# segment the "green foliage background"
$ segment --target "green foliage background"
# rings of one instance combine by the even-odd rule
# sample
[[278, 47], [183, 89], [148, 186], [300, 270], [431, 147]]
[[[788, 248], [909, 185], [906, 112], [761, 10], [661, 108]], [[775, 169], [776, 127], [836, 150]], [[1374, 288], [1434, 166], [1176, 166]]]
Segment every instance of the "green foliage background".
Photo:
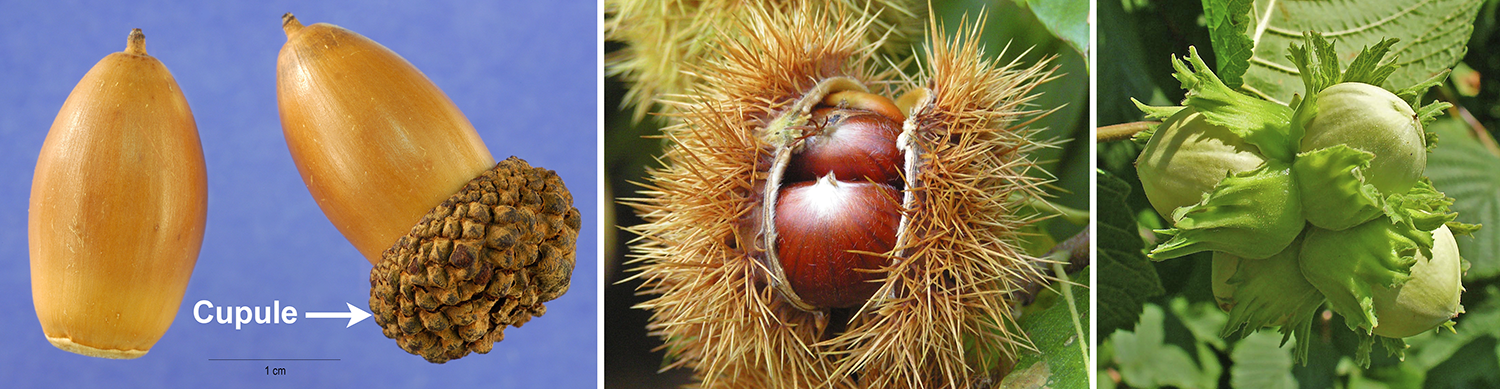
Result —
[[1227, 315], [1214, 306], [1210, 283], [1210, 256], [1206, 253], [1155, 263], [1148, 262], [1139, 250], [1154, 245], [1150, 231], [1166, 223], [1145, 199], [1132, 164], [1141, 147], [1126, 140], [1098, 144], [1099, 186], [1098, 324], [1100, 341], [1097, 370], [1099, 387], [1390, 388], [1500, 388], [1499, 348], [1500, 330], [1500, 148], [1495, 147], [1494, 134], [1500, 123], [1500, 39], [1496, 1], [1470, 0], [1384, 1], [1337, 0], [1313, 2], [1226, 0], [1103, 0], [1098, 2], [1098, 125], [1103, 126], [1144, 120], [1129, 98], [1153, 105], [1174, 105], [1184, 97], [1167, 60], [1173, 55], [1185, 55], [1193, 45], [1231, 86], [1243, 84], [1242, 92], [1284, 102], [1303, 89], [1295, 75], [1280, 70], [1290, 38], [1307, 29], [1330, 34], [1341, 54], [1352, 53], [1387, 36], [1403, 39], [1394, 49], [1405, 69], [1392, 77], [1391, 84], [1410, 85], [1460, 62], [1450, 79], [1425, 97], [1452, 102], [1456, 107], [1432, 125], [1441, 141], [1429, 157], [1427, 173], [1439, 190], [1454, 198], [1460, 221], [1486, 225], [1472, 237], [1459, 237], [1461, 254], [1469, 263], [1462, 303], [1468, 312], [1457, 319], [1456, 333], [1425, 333], [1405, 340], [1411, 346], [1402, 362], [1377, 351], [1369, 368], [1359, 368], [1351, 360], [1357, 344], [1338, 316], [1322, 310], [1313, 325], [1314, 335], [1307, 365], [1295, 365], [1276, 334], [1264, 332], [1235, 342], [1218, 337]]

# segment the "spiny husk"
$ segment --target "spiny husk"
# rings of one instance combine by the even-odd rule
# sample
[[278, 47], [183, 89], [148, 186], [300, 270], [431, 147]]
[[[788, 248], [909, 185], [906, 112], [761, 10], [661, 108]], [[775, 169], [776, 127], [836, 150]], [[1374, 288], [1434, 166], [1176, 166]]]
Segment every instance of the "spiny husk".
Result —
[[[673, 118], [681, 122], [662, 131], [675, 144], [662, 157], [667, 166], [653, 172], [643, 198], [630, 200], [648, 224], [630, 228], [641, 235], [634, 247], [643, 293], [658, 296], [637, 307], [654, 310], [651, 331], [664, 339], [674, 367], [694, 368], [704, 387], [760, 387], [775, 388], [818, 387], [831, 380], [832, 359], [821, 357], [812, 347], [828, 324], [827, 319], [799, 310], [776, 295], [767, 280], [767, 271], [749, 252], [764, 249], [739, 244], [756, 240], [744, 223], [762, 201], [762, 188], [774, 146], [758, 135], [757, 131], [823, 78], [842, 76], [858, 80], [873, 80], [864, 67], [874, 46], [860, 44], [869, 19], [852, 20], [821, 12], [808, 11], [786, 15], [756, 6], [749, 17], [727, 27], [738, 36], [761, 38], [760, 42], [729, 43], [720, 49], [719, 59], [704, 68], [701, 94], [678, 104], [683, 114]], [[850, 387], [854, 383], [841, 378], [832, 387]]]
[[639, 121], [650, 111], [660, 107], [670, 112], [670, 106], [658, 107], [655, 100], [689, 91], [695, 78], [683, 71], [685, 65], [707, 63], [719, 54], [718, 47], [724, 44], [720, 39], [735, 39], [739, 37], [720, 34], [718, 30], [732, 24], [744, 14], [762, 6], [783, 14], [800, 6], [825, 12], [841, 12], [847, 17], [862, 14], [879, 14], [871, 23], [878, 26], [859, 38], [866, 43], [882, 41], [886, 52], [896, 53], [909, 50], [909, 37], [915, 37], [921, 28], [916, 22], [925, 11], [925, 3], [913, 0], [833, 1], [812, 1], [790, 0], [759, 2], [735, 0], [606, 0], [605, 39], [627, 43], [627, 47], [611, 54], [606, 61], [608, 75], [620, 75], [633, 84], [624, 99], [625, 104], [635, 105], [633, 120]]
[[670, 360], [666, 368], [693, 367], [702, 387], [969, 387], [976, 372], [966, 364], [965, 349], [988, 355], [1010, 355], [1028, 343], [1014, 328], [1006, 295], [1022, 281], [1039, 277], [1028, 263], [1034, 260], [1013, 246], [1029, 219], [1011, 216], [1025, 198], [1039, 196], [1043, 180], [1026, 153], [1044, 145], [1032, 141], [1020, 118], [1037, 113], [1027, 108], [1033, 86], [1052, 77], [1045, 62], [1027, 68], [984, 61], [975, 27], [952, 42], [933, 22], [935, 44], [921, 81], [905, 88], [927, 91], [912, 109], [903, 138], [914, 174], [908, 174], [903, 244], [888, 254], [894, 261], [876, 298], [848, 319], [837, 311], [802, 311], [776, 293], [772, 268], [756, 258], [770, 249], [761, 244], [759, 211], [767, 201], [765, 186], [777, 184], [771, 166], [779, 137], [767, 136], [783, 119], [807, 116], [792, 107], [826, 80], [844, 78], [885, 93], [895, 72], [873, 70], [879, 42], [863, 41], [874, 21], [802, 6], [787, 12], [775, 7], [755, 7], [738, 22], [721, 27], [744, 41], [726, 39], [715, 60], [692, 72], [701, 78], [699, 89], [672, 104], [682, 113], [671, 116], [679, 123], [662, 131], [673, 143], [662, 158], [665, 167], [653, 171], [641, 198], [627, 200], [648, 223], [628, 228], [641, 235], [633, 244], [642, 293], [656, 296], [637, 307], [654, 311], [650, 330], [664, 339]]
[[968, 387], [978, 372], [965, 365], [966, 353], [1009, 358], [1030, 343], [1016, 330], [1007, 297], [1025, 282], [1041, 278], [1030, 264], [1037, 260], [1015, 245], [1023, 238], [1022, 228], [1035, 220], [1016, 215], [1027, 199], [1043, 196], [1040, 187], [1048, 176], [1027, 155], [1045, 145], [1031, 139], [1034, 133], [1023, 119], [1044, 113], [1030, 109], [1034, 87], [1055, 77], [1047, 60], [1026, 67], [1016, 62], [1002, 64], [986, 58], [980, 43], [981, 25], [961, 25], [957, 36], [949, 37], [934, 19], [931, 25], [931, 43], [917, 87], [911, 94], [915, 100], [898, 144], [908, 155], [906, 216], [887, 281], [877, 296], [890, 296], [872, 301], [863, 320], [856, 320], [845, 333], [825, 343], [830, 350], [848, 350], [835, 375], [862, 374], [861, 383], [868, 387]]

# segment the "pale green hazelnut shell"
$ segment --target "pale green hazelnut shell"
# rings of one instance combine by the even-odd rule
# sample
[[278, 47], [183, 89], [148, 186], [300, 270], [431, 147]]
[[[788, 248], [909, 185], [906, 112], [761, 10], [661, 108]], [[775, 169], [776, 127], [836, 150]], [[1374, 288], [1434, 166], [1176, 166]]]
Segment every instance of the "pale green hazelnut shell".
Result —
[[1446, 225], [1433, 231], [1434, 241], [1431, 258], [1418, 257], [1418, 261], [1411, 268], [1411, 279], [1404, 284], [1393, 289], [1378, 285], [1373, 288], [1373, 304], [1379, 323], [1373, 330], [1374, 335], [1396, 338], [1409, 337], [1432, 329], [1461, 313], [1460, 297], [1463, 290], [1461, 283], [1462, 267], [1456, 240]]
[[1347, 82], [1331, 86], [1318, 93], [1315, 103], [1317, 113], [1302, 125], [1305, 131], [1298, 152], [1307, 152], [1341, 144], [1375, 154], [1363, 178], [1384, 195], [1407, 192], [1422, 176], [1426, 165], [1426, 150], [1424, 133], [1418, 117], [1409, 104], [1391, 92], [1377, 86], [1354, 82]]
[[1165, 218], [1175, 223], [1173, 212], [1179, 208], [1196, 204], [1222, 180], [1230, 175], [1254, 169], [1264, 163], [1264, 158], [1257, 154], [1257, 149], [1226, 128], [1208, 123], [1202, 114], [1189, 106], [1170, 117], [1159, 126], [1135, 163], [1144, 191], [1154, 208]]

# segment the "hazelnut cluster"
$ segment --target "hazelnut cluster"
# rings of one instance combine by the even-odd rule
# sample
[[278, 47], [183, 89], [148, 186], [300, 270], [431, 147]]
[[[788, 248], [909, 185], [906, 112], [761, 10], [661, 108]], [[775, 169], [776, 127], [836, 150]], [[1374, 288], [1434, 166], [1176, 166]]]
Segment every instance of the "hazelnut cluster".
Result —
[[[1214, 293], [1219, 306], [1230, 313], [1224, 336], [1242, 335], [1271, 326], [1297, 339], [1297, 358], [1305, 360], [1316, 310], [1327, 304], [1360, 339], [1362, 351], [1379, 341], [1393, 353], [1403, 352], [1402, 339], [1449, 324], [1463, 309], [1460, 303], [1463, 267], [1453, 235], [1471, 233], [1477, 226], [1456, 222], [1451, 200], [1425, 179], [1426, 155], [1437, 139], [1423, 125], [1433, 120], [1446, 103], [1419, 104], [1418, 95], [1437, 81], [1394, 91], [1383, 87], [1396, 65], [1384, 59], [1393, 39], [1363, 50], [1347, 69], [1328, 58], [1336, 58], [1333, 45], [1316, 33], [1307, 33], [1304, 46], [1292, 45], [1289, 56], [1304, 75], [1305, 92], [1288, 106], [1241, 93], [1226, 86], [1192, 50], [1186, 60], [1173, 59], [1187, 96], [1183, 107], [1140, 107], [1150, 116], [1162, 119], [1136, 163], [1146, 197], [1173, 227], [1157, 231], [1168, 238], [1147, 254], [1156, 261], [1212, 251]], [[1368, 366], [1368, 352], [1360, 352], [1355, 362]]]

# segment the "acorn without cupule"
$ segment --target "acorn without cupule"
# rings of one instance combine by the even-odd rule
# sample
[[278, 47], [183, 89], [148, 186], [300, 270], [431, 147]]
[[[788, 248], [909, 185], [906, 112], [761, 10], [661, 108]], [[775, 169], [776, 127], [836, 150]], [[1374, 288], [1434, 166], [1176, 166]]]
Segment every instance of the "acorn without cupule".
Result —
[[331, 222], [372, 264], [370, 309], [384, 333], [404, 349], [437, 364], [475, 352], [486, 353], [502, 338], [505, 326], [518, 326], [545, 312], [544, 304], [568, 291], [580, 219], [569, 192], [554, 171], [531, 166], [515, 156], [497, 164], [471, 124], [446, 95], [406, 60], [378, 43], [346, 29], [328, 24], [303, 25], [288, 13], [282, 21], [288, 39], [278, 58], [278, 105], [288, 146], [307, 187]]
[[64, 103], [43, 144], [34, 175], [28, 217], [32, 291], [35, 309], [46, 338], [59, 349], [95, 357], [125, 359], [142, 357], [163, 336], [175, 318], [201, 247], [206, 215], [206, 172], [199, 136], [187, 101], [166, 66], [145, 51], [145, 37], [138, 28], [131, 31], [125, 51], [108, 55], [85, 74]]

